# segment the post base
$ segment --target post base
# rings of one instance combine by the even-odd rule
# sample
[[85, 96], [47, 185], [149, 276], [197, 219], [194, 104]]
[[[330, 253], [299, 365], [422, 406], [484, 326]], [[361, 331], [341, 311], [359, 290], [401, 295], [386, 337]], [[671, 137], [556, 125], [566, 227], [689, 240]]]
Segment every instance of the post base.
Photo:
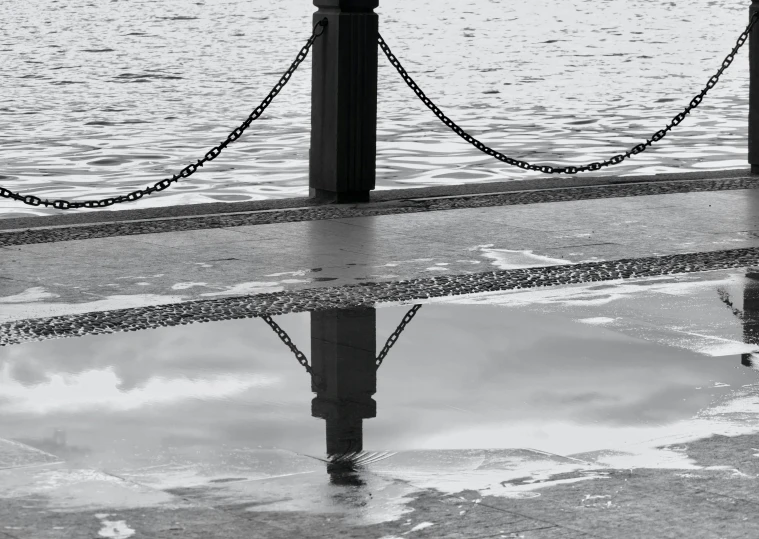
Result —
[[751, 174], [759, 174], [759, 165], [755, 164], [751, 164]]
[[325, 203], [351, 203], [370, 202], [370, 190], [363, 191], [335, 192], [321, 189], [310, 188], [309, 198]]

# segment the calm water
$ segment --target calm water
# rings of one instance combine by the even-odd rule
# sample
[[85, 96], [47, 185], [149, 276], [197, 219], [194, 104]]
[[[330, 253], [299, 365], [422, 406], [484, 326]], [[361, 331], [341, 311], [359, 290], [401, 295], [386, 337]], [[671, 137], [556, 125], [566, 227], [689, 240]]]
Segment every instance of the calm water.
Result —
[[[49, 198], [107, 197], [144, 187], [175, 173], [217, 144], [257, 106], [295, 57], [311, 31], [312, 4], [306, 0], [148, 1], [118, 2], [33, 0], [0, 3], [0, 82], [4, 91], [0, 107], [0, 186]], [[662, 127], [697, 94], [721, 63], [748, 22], [748, 1], [698, 0], [682, 3], [647, 0], [571, 0], [557, 8], [554, 1], [511, 2], [504, 0], [380, 0], [380, 32], [419, 85], [455, 121], [484, 142], [513, 157], [546, 164], [583, 164], [624, 152]], [[264, 115], [211, 165], [168, 191], [139, 201], [142, 207], [218, 201], [239, 201], [307, 195], [311, 65], [310, 56]], [[377, 189], [524, 179], [540, 174], [521, 171], [478, 152], [442, 125], [403, 82], [380, 51]], [[746, 47], [697, 111], [655, 148], [612, 169], [623, 175], [746, 167], [748, 59]], [[0, 217], [53, 213], [1, 199]]]
[[[683, 436], [693, 438], [734, 429], [756, 431], [756, 396], [759, 373], [753, 366], [759, 347], [759, 282], [736, 271], [540, 290], [493, 293], [423, 305], [377, 371], [373, 360], [410, 306], [286, 315], [275, 318], [321, 377], [324, 387], [312, 386], [310, 376], [262, 319], [256, 318], [0, 347], [0, 438], [20, 440], [82, 465], [122, 468], [184, 462], [206, 467], [231, 450], [275, 449], [318, 456], [346, 449], [325, 431], [325, 415], [318, 412], [345, 398], [335, 429], [350, 427], [352, 413], [363, 423], [363, 432], [353, 436], [355, 449], [387, 452], [527, 448], [565, 455], [604, 449], [650, 448]], [[344, 353], [338, 361], [318, 342], [334, 342]], [[333, 334], [321, 330], [333, 323], [344, 329]], [[64, 444], [53, 435], [56, 428], [67, 437]]]

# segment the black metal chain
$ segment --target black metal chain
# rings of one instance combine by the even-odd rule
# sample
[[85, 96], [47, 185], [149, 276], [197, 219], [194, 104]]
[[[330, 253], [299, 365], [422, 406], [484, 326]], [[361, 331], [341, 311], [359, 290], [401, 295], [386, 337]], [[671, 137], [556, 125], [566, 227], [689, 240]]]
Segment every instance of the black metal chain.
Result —
[[[268, 315], [260, 316], [272, 329], [277, 334], [280, 339], [292, 352], [298, 361], [312, 377], [316, 378], [315, 383], [318, 387], [322, 385], [322, 379], [316, 374], [315, 374], [306, 357], [297, 347], [292, 341], [287, 333]], [[422, 306], [420, 303], [412, 307], [406, 314], [396, 329], [390, 336], [375, 361], [377, 369], [381, 365], [384, 359], [407, 325], [411, 321]]]
[[407, 73], [380, 35], [378, 41], [380, 47], [407, 84], [433, 113], [446, 125], [458, 135], [481, 151], [510, 165], [517, 166], [523, 169], [552, 174], [564, 173], [571, 174], [587, 171], [595, 171], [607, 166], [620, 163], [631, 156], [642, 152], [654, 142], [658, 142], [675, 126], [679, 125], [691, 111], [699, 105], [708, 91], [715, 86], [725, 69], [730, 66], [737, 52], [747, 39], [752, 28], [759, 18], [759, 11], [751, 17], [749, 24], [738, 39], [736, 45], [724, 60], [721, 67], [715, 75], [711, 77], [702, 91], [692, 99], [689, 105], [680, 113], [663, 129], [658, 131], [643, 143], [637, 145], [627, 152], [615, 156], [603, 162], [596, 162], [581, 166], [556, 167], [532, 164], [506, 156], [484, 144], [467, 133], [441, 111], [424, 93]]
[[123, 202], [132, 202], [152, 193], [162, 191], [180, 179], [186, 179], [205, 163], [213, 160], [231, 143], [238, 139], [254, 120], [258, 119], [286, 84], [294, 72], [306, 57], [316, 38], [322, 35], [329, 20], [325, 17], [315, 25], [311, 36], [298, 54], [295, 60], [266, 97], [253, 111], [243, 123], [229, 134], [225, 141], [208, 151], [202, 159], [190, 164], [169, 179], [162, 180], [142, 190], [137, 190], [125, 195], [98, 200], [77, 201], [57, 200], [53, 201], [43, 200], [33, 195], [25, 195], [0, 187], [0, 197], [14, 199], [32, 206], [51, 206], [57, 209], [82, 208], [100, 208]]
[[314, 373], [305, 355], [297, 347], [292, 341], [287, 333], [268, 315], [260, 316], [274, 331], [285, 345], [289, 347], [292, 352], [295, 356], [297, 360], [305, 369], [312, 378], [317, 386], [322, 386], [322, 381], [320, 376]]
[[733, 315], [740, 319], [744, 320], [744, 313], [739, 309], [735, 307], [730, 297], [730, 295], [725, 288], [721, 287], [717, 287], [717, 292], [720, 299], [725, 305], [729, 309], [730, 309]]
[[389, 337], [380, 353], [376, 359], [376, 367], [379, 368], [389, 351], [396, 342], [408, 323], [413, 319], [417, 312], [422, 306], [420, 303], [412, 307], [406, 314], [397, 328]]

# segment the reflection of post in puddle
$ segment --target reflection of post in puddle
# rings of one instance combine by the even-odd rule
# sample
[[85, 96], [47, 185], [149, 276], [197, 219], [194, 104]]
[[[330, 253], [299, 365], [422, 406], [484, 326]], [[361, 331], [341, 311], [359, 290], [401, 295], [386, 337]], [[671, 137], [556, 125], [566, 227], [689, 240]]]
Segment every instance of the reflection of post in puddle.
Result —
[[[744, 287], [743, 302], [743, 309], [741, 316], [743, 327], [743, 334], [744, 342], [750, 344], [759, 345], [759, 272], [755, 269], [749, 269], [746, 273], [747, 281]], [[741, 362], [744, 366], [759, 369], [759, 357], [756, 351], [748, 354], [742, 354]]]
[[358, 474], [362, 466], [392, 456], [392, 452], [363, 452], [363, 419], [376, 417], [376, 403], [372, 397], [376, 391], [376, 372], [407, 326], [422, 306], [417, 303], [408, 311], [375, 358], [376, 340], [376, 312], [374, 307], [339, 309], [311, 312], [312, 365], [286, 333], [269, 315], [262, 315], [263, 319], [289, 348], [297, 360], [311, 376], [311, 388], [317, 395], [312, 401], [312, 416], [326, 420], [327, 460], [314, 457], [327, 463], [327, 470], [333, 484], [363, 486]]
[[70, 462], [77, 458], [86, 456], [90, 454], [90, 448], [77, 446], [68, 444], [67, 439], [67, 432], [65, 429], [55, 428], [51, 437], [31, 439], [32, 438], [16, 438], [15, 441], [44, 452], [48, 454]]
[[[747, 344], [751, 344], [759, 347], [759, 268], [748, 268], [746, 272], [746, 278], [743, 293], [743, 308], [739, 309], [733, 303], [728, 292], [722, 288], [717, 289], [719, 296], [722, 301], [742, 323], [743, 335], [743, 341]], [[759, 351], [741, 354], [741, 365], [759, 370]]]
[[311, 312], [311, 332], [312, 368], [320, 383], [312, 383], [312, 389], [317, 395], [312, 401], [312, 416], [326, 420], [326, 443], [329, 460], [327, 468], [332, 483], [358, 485], [363, 484], [357, 473], [355, 459], [351, 457], [363, 451], [363, 420], [376, 417], [376, 403], [372, 397], [376, 391], [376, 312], [373, 307]]

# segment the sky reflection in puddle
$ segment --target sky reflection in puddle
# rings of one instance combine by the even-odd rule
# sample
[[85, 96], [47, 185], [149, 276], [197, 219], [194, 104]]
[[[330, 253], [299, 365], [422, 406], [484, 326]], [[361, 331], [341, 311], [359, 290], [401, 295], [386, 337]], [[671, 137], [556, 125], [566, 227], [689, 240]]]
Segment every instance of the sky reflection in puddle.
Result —
[[[135, 482], [135, 503], [142, 484], [177, 494], [194, 488], [213, 498], [245, 499], [282, 509], [338, 510], [340, 505], [324, 489], [331, 485], [372, 484], [378, 493], [369, 520], [397, 517], [402, 497], [420, 486], [455, 493], [465, 489], [522, 498], [549, 482], [600, 478], [605, 467], [657, 467], [686, 469], [696, 467], [684, 452], [656, 448], [712, 435], [756, 432], [758, 380], [753, 353], [759, 349], [759, 281], [733, 271], [490, 294], [427, 302], [412, 319], [377, 370], [375, 356], [410, 307], [400, 306], [286, 315], [274, 318], [308, 359], [316, 375], [313, 380], [275, 333], [259, 318], [25, 344], [0, 348], [0, 433], [0, 473], [4, 473], [0, 495], [41, 492], [115, 477]], [[63, 505], [95, 503], [63, 489], [57, 502]], [[357, 452], [361, 467], [333, 457]], [[313, 499], [286, 494], [310, 491]]]
[[[733, 388], [754, 382], [755, 371], [741, 367], [739, 355], [715, 358], [639, 340], [598, 325], [585, 324], [559, 316], [506, 310], [491, 306], [427, 305], [421, 310], [376, 374], [339, 372], [348, 379], [335, 382], [350, 387], [365, 386], [367, 396], [376, 385], [377, 418], [364, 421], [365, 447], [378, 450], [440, 449], [526, 446], [566, 454], [598, 448], [614, 432], [655, 431], [658, 426], [689, 418], [729, 388], [714, 385], [717, 381]], [[126, 437], [134, 443], [148, 447], [162, 439], [196, 443], [224, 443], [283, 448], [311, 454], [324, 454], [324, 423], [312, 419], [309, 376], [260, 318], [217, 323], [24, 344], [1, 349], [3, 417], [25, 425], [12, 438], [55, 425], [66, 430], [70, 441], [93, 448], [111, 449], [109, 440]], [[317, 361], [309, 333], [309, 318], [318, 315], [304, 313], [276, 318], [312, 363]], [[379, 337], [391, 333], [392, 318], [401, 319], [403, 309], [394, 308], [355, 314], [370, 326], [376, 315]], [[363, 328], [341, 347], [353, 347], [374, 345], [374, 330]], [[566, 436], [580, 428], [595, 436]], [[347, 354], [343, 370], [358, 362]], [[136, 431], [118, 426], [124, 422], [135, 425]]]

